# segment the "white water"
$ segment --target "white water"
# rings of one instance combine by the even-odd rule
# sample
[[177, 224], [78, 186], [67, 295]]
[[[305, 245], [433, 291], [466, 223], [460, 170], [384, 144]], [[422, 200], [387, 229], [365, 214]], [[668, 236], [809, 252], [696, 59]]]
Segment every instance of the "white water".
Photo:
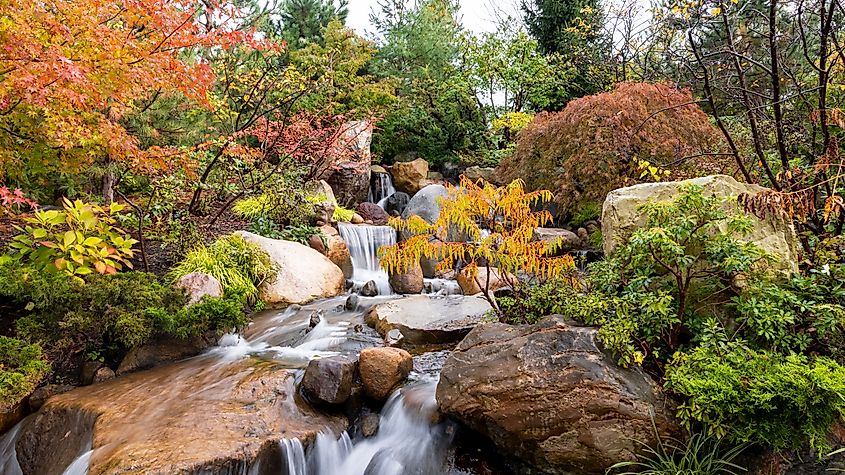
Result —
[[383, 246], [395, 244], [397, 236], [396, 232], [393, 228], [386, 226], [356, 225], [345, 223], [338, 223], [339, 233], [349, 249], [353, 267], [353, 273], [352, 280], [355, 288], [359, 288], [371, 280], [376, 283], [379, 295], [387, 295], [392, 293], [388, 280], [388, 275], [380, 266], [377, 253], [379, 248]]
[[439, 278], [424, 278], [423, 294], [427, 294], [439, 296], [460, 295], [463, 293], [460, 286], [456, 280]]
[[386, 404], [380, 418], [379, 430], [373, 437], [354, 440], [345, 432], [338, 438], [324, 432], [319, 434], [314, 445], [305, 458], [305, 466], [300, 466], [302, 446], [292, 447], [293, 441], [283, 440], [283, 465], [296, 467], [288, 473], [299, 475], [419, 475], [445, 473], [448, 450], [452, 441], [451, 432], [445, 423], [434, 423], [436, 407], [434, 396], [436, 380], [414, 384], [394, 393]]
[[368, 194], [368, 201], [375, 203], [383, 209], [385, 209], [387, 199], [396, 192], [390, 175], [385, 173], [375, 173]]

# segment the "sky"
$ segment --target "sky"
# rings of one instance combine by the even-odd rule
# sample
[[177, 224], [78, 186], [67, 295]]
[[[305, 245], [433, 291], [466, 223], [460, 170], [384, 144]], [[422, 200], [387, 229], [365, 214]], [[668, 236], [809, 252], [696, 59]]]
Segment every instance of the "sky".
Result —
[[[518, 16], [517, 0], [460, 0], [460, 12], [464, 27], [476, 33], [489, 32], [496, 30], [496, 11], [505, 12], [505, 15]], [[378, 8], [377, 0], [349, 0], [349, 13], [346, 24], [360, 34], [369, 37], [368, 33], [372, 32], [373, 28], [369, 20], [370, 11], [374, 8]]]

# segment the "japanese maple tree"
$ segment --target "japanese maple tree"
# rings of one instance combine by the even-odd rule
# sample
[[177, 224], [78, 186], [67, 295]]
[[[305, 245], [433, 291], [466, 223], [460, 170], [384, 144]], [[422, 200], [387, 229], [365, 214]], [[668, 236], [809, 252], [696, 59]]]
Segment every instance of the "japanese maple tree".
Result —
[[238, 7], [217, 1], [171, 0], [49, 0], [33, 2], [29, 0], [7, 0], [0, 5], [0, 164], [4, 173], [13, 177], [31, 169], [73, 172], [93, 163], [123, 162], [136, 167], [164, 166], [175, 154], [155, 148], [141, 150], [137, 139], [127, 132], [121, 120], [141, 106], [142, 102], [162, 94], [179, 93], [203, 105], [215, 77], [200, 52], [240, 45], [260, 48], [268, 45], [249, 28], [240, 28]]

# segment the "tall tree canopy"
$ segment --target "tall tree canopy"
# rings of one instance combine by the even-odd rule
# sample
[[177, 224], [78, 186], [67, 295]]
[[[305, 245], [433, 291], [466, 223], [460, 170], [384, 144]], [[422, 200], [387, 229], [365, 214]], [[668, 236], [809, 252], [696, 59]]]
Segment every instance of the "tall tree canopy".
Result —
[[348, 0], [339, 0], [339, 4], [335, 4], [334, 0], [283, 0], [280, 6], [279, 17], [276, 28], [281, 37], [287, 41], [292, 48], [297, 48], [312, 42], [319, 42], [323, 35], [323, 30], [333, 19], [344, 23], [348, 14]]

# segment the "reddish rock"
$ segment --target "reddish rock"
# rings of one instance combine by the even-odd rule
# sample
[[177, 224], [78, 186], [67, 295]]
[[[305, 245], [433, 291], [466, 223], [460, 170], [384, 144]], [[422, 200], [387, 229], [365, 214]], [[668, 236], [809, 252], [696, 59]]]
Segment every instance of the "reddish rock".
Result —
[[361, 351], [359, 358], [359, 371], [365, 392], [370, 398], [380, 401], [386, 400], [390, 393], [399, 386], [401, 382], [405, 380], [413, 367], [412, 356], [406, 351], [398, 348], [384, 347], [382, 348], [368, 348]]

